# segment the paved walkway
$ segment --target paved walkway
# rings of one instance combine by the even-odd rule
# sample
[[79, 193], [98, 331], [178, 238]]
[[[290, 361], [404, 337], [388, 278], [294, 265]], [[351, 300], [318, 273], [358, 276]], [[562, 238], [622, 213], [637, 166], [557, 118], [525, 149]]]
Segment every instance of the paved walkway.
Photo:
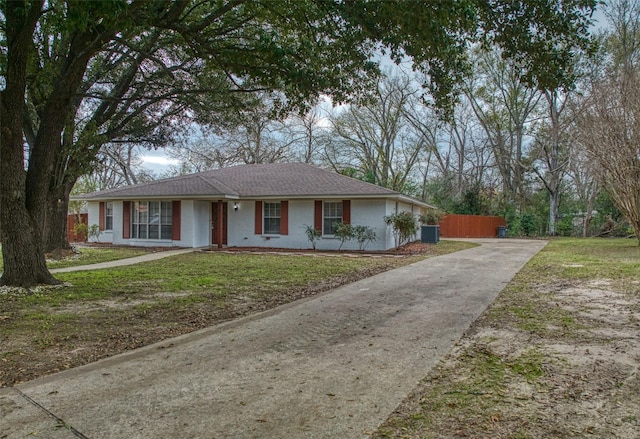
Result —
[[134, 257], [111, 261], [87, 265], [68, 267], [64, 268], [52, 269], [48, 270], [52, 273], [60, 273], [78, 271], [83, 271], [116, 267], [137, 264], [143, 262], [156, 260], [172, 256], [196, 251], [196, 249], [190, 248], [180, 248], [182, 249], [169, 250], [149, 253]]
[[185, 335], [101, 361], [5, 389], [0, 389], [0, 437], [93, 438], [364, 438], [381, 423], [451, 347], [527, 261], [547, 243], [543, 241], [487, 239], [479, 247], [426, 260], [365, 279], [316, 296], [252, 316]]

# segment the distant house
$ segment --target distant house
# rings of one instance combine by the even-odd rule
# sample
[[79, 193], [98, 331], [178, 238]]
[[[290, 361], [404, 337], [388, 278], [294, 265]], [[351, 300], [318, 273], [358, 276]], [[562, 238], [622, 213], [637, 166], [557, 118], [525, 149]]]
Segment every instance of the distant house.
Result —
[[[88, 202], [88, 223], [99, 225], [101, 232], [98, 238], [100, 242], [140, 246], [160, 246], [203, 247], [207, 246], [268, 247], [299, 249], [312, 248], [304, 229], [309, 225], [322, 232], [316, 246], [319, 249], [336, 249], [340, 243], [333, 235], [332, 225], [339, 222], [368, 226], [376, 232], [377, 239], [366, 247], [370, 250], [386, 250], [394, 247], [394, 237], [391, 229], [384, 224], [384, 217], [395, 212], [408, 211], [419, 217], [429, 205], [418, 200], [388, 189], [302, 163], [280, 163], [276, 164], [244, 165], [214, 170], [97, 192], [77, 197]], [[343, 249], [358, 249], [358, 243], [353, 241], [344, 243]]]

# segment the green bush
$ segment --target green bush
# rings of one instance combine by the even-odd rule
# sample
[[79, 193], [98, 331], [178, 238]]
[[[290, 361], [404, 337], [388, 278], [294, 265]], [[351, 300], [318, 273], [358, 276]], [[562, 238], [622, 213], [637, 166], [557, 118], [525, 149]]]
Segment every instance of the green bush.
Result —
[[535, 234], [536, 230], [536, 220], [534, 215], [530, 213], [525, 213], [520, 216], [520, 220], [519, 222], [520, 226], [520, 230], [523, 235], [528, 236]]
[[81, 240], [82, 241], [86, 241], [88, 236], [89, 230], [89, 228], [87, 224], [83, 223], [80, 222], [73, 225], [73, 231], [77, 238]]
[[573, 215], [567, 215], [558, 220], [556, 227], [556, 231], [559, 236], [571, 236], [576, 235], [574, 226], [573, 222], [574, 218]]
[[335, 223], [332, 228], [335, 236], [340, 239], [340, 244], [337, 250], [340, 250], [345, 242], [354, 238], [354, 233], [353, 228], [350, 224], [344, 223]]
[[315, 229], [313, 226], [305, 225], [304, 224], [305, 232], [307, 238], [311, 243], [314, 250], [316, 249], [316, 241], [320, 238], [322, 234], [320, 230]]
[[445, 213], [438, 209], [427, 209], [425, 213], [420, 216], [419, 220], [421, 224], [426, 225], [434, 225], [438, 224], [440, 220], [444, 217]]
[[357, 226], [353, 226], [353, 234], [359, 245], [359, 248], [361, 251], [365, 249], [367, 243], [372, 242], [376, 240], [376, 233], [371, 227], [359, 225], [355, 225]]
[[414, 215], [409, 212], [404, 211], [383, 217], [386, 224], [392, 226], [392, 227], [395, 238], [396, 249], [402, 245], [408, 242], [410, 238], [416, 234], [418, 226]]
[[98, 224], [92, 224], [88, 229], [88, 236], [98, 242], [99, 242], [100, 234], [101, 232], [100, 228]]

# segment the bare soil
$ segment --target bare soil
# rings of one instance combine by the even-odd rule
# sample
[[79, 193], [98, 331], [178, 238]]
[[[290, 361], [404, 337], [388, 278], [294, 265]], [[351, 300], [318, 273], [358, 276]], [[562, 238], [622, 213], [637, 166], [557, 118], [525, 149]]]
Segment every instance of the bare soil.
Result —
[[[639, 287], [635, 292], [619, 291], [611, 279], [600, 279], [595, 281], [569, 281], [537, 285], [535, 297], [524, 297], [522, 293], [514, 290], [502, 294], [431, 374], [423, 380], [413, 393], [372, 437], [379, 438], [609, 438], [640, 439], [640, 318]], [[538, 324], [530, 326], [519, 317], [529, 312], [538, 316]]]

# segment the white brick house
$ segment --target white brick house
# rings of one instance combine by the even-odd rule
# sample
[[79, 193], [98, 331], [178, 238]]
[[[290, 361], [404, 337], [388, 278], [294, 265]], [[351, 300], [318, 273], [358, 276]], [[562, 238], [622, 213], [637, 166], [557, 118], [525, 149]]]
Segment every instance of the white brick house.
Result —
[[[77, 197], [88, 202], [88, 225], [98, 224], [101, 231], [98, 241], [124, 245], [198, 247], [212, 246], [255, 247], [270, 247], [300, 249], [312, 248], [305, 232], [305, 226], [312, 226], [323, 233], [317, 244], [318, 249], [336, 249], [340, 243], [332, 234], [331, 223], [341, 222], [372, 227], [378, 239], [367, 245], [367, 250], [386, 250], [394, 247], [394, 237], [391, 229], [385, 225], [383, 218], [395, 212], [407, 211], [419, 216], [429, 205], [418, 200], [388, 189], [302, 163], [281, 163], [257, 165], [242, 165], [97, 192]], [[342, 249], [358, 249], [358, 242], [347, 241]]]

